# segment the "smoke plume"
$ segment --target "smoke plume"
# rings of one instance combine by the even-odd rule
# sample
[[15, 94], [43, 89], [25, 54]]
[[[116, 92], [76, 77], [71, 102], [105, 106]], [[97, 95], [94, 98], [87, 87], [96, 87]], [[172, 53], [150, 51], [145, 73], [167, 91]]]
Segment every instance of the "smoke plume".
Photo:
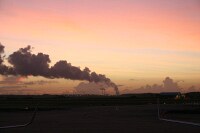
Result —
[[9, 67], [3, 64], [4, 60], [3, 56], [2, 55], [4, 52], [4, 46], [0, 44], [0, 74], [3, 75], [13, 75], [28, 76], [32, 75], [33, 76], [42, 76], [44, 77], [53, 79], [54, 78], [62, 78], [74, 80], [86, 80], [86, 81], [98, 83], [99, 82], [104, 82], [109, 86], [113, 87], [115, 90], [117, 95], [119, 95], [119, 91], [117, 85], [104, 75], [102, 74], [98, 74], [95, 72], [91, 72], [89, 68], [86, 67], [82, 70], [78, 67], [72, 65], [66, 61], [65, 60], [61, 60], [55, 63], [56, 64], [50, 67], [49, 64], [51, 61], [49, 57], [49, 55], [43, 53], [33, 54], [31, 50], [32, 50], [32, 48], [29, 44], [26, 48], [21, 48], [10, 55], [8, 57], [8, 61], [12, 66], [13, 67]]
[[4, 61], [4, 57], [6, 56], [3, 55], [4, 51], [4, 47], [0, 42], [0, 73], [1, 75], [5, 75], [12, 74], [12, 75], [16, 73], [14, 72], [13, 68], [7, 66], [3, 64]]

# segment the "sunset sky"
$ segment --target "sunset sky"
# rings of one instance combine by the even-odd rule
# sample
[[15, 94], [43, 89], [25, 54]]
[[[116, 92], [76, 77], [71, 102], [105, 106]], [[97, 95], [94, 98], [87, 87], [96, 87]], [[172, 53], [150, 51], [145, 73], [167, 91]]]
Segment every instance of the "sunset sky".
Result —
[[[58, 60], [66, 60], [75, 66], [80, 66], [81, 69], [87, 67], [94, 71], [105, 75], [118, 85], [122, 85], [119, 90], [133, 90], [147, 84], [161, 84], [165, 77], [169, 76], [175, 81], [185, 80], [178, 84], [185, 89], [193, 85], [200, 89], [200, 0], [56, 0], [0, 0], [0, 41], [5, 47], [5, 52], [6, 56], [21, 48], [31, 45], [34, 53], [42, 52], [49, 55], [51, 60], [51, 65], [55, 64]], [[3, 76], [0, 86], [0, 93], [24, 93], [28, 94], [35, 93], [72, 93], [74, 87], [78, 85], [80, 81], [73, 81], [62, 79], [47, 79], [40, 77], [34, 77], [30, 76], [28, 79], [20, 76], [20, 80], [26, 82], [34, 82], [34, 85], [19, 86], [18, 77], [11, 82], [13, 86], [9, 88], [10, 84], [2, 83], [4, 81], [13, 79]], [[41, 85], [38, 81], [42, 81]]]

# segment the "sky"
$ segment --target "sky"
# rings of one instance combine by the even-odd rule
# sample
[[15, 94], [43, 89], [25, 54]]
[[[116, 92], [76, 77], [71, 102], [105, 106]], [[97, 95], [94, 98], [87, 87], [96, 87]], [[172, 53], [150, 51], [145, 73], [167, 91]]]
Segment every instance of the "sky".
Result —
[[[184, 80], [178, 84], [183, 88], [187, 88], [193, 85], [200, 89], [200, 0], [167, 0], [163, 1], [157, 0], [57, 0], [0, 0], [0, 41], [5, 47], [5, 55], [7, 56], [15, 51], [28, 45], [34, 46], [33, 53], [43, 52], [49, 55], [51, 59], [50, 65], [54, 64], [59, 60], [66, 60], [75, 66], [82, 68], [87, 67], [94, 71], [105, 75], [118, 85], [121, 85], [120, 90], [133, 90], [138, 88], [147, 84], [161, 84], [166, 77], [170, 77], [176, 82]], [[61, 79], [55, 79], [51, 80], [46, 78], [29, 76], [29, 77], [21, 77], [22, 82], [34, 82], [34, 84], [30, 85], [16, 86], [15, 80], [20, 77], [15, 77], [14, 82], [11, 88], [6, 84], [1, 84], [0, 89], [0, 93], [24, 93], [28, 94], [35, 93], [74, 93], [73, 88], [83, 81], [76, 81]], [[6, 76], [1, 79], [3, 81], [7, 80]], [[42, 85], [37, 83], [43, 81]]]

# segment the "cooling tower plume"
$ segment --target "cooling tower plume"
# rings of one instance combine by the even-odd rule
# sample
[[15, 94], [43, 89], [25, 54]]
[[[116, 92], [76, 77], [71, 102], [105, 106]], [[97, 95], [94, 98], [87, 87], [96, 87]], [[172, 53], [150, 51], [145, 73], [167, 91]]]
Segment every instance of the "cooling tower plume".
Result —
[[4, 58], [2, 55], [4, 52], [4, 47], [1, 43], [0, 46], [0, 74], [3, 75], [16, 75], [27, 76], [31, 75], [34, 76], [42, 76], [44, 77], [53, 79], [54, 78], [63, 78], [73, 80], [84, 80], [97, 83], [98, 82], [104, 82], [109, 86], [113, 87], [116, 91], [116, 95], [119, 95], [119, 91], [116, 85], [108, 78], [104, 75], [102, 74], [98, 74], [95, 72], [91, 72], [89, 68], [86, 67], [82, 70], [78, 67], [72, 65], [65, 60], [61, 60], [57, 62], [52, 66], [50, 68], [49, 64], [51, 61], [49, 57], [49, 55], [43, 53], [33, 54], [32, 52], [32, 48], [29, 44], [26, 48], [21, 48], [10, 55], [9, 55], [7, 60], [12, 66], [13, 67], [9, 67], [3, 64]]
[[4, 53], [4, 47], [0, 42], [0, 74], [3, 75], [10, 75], [8, 74], [15, 75], [16, 74], [12, 67], [7, 66], [3, 64], [5, 56], [3, 55]]

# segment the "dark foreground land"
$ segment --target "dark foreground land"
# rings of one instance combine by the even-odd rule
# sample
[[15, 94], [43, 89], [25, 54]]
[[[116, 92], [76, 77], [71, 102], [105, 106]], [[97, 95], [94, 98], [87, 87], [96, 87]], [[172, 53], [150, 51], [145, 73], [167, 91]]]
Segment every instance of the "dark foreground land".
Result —
[[[118, 106], [120, 107], [112, 106], [85, 107], [77, 108], [72, 108], [67, 110], [63, 110], [41, 111], [37, 112], [36, 118], [32, 124], [24, 128], [8, 129], [1, 130], [1, 132], [10, 133], [36, 133], [40, 132], [45, 133], [135, 133], [133, 132], [142, 133], [151, 133], [149, 132], [156, 133], [200, 133], [200, 127], [175, 123], [171, 123], [158, 120], [157, 115], [157, 110], [156, 105], [135, 105], [133, 106]], [[21, 123], [25, 122], [29, 120], [31, 116], [31, 112], [24, 112], [21, 111], [17, 112], [0, 112], [0, 125]]]
[[[38, 110], [35, 118], [32, 124], [26, 127], [21, 128], [5, 129], [0, 129], [0, 133], [135, 133], [133, 132], [140, 133], [200, 133], [200, 127], [196, 126], [174, 123], [167, 122], [158, 120], [157, 111], [157, 106], [156, 101], [157, 97], [153, 95], [148, 96], [144, 95], [143, 96], [113, 97], [98, 97], [94, 96], [84, 97], [40, 96], [0, 96], [0, 126], [13, 125], [18, 124], [22, 124], [27, 122], [31, 119], [33, 112], [33, 108], [36, 104], [38, 106]], [[172, 119], [184, 120], [194, 122], [200, 123], [200, 112], [199, 105], [192, 106], [187, 104], [181, 104], [169, 99], [164, 99], [170, 103], [160, 105], [161, 109], [161, 113], [164, 117]], [[161, 98], [161, 103], [163, 102]]]

